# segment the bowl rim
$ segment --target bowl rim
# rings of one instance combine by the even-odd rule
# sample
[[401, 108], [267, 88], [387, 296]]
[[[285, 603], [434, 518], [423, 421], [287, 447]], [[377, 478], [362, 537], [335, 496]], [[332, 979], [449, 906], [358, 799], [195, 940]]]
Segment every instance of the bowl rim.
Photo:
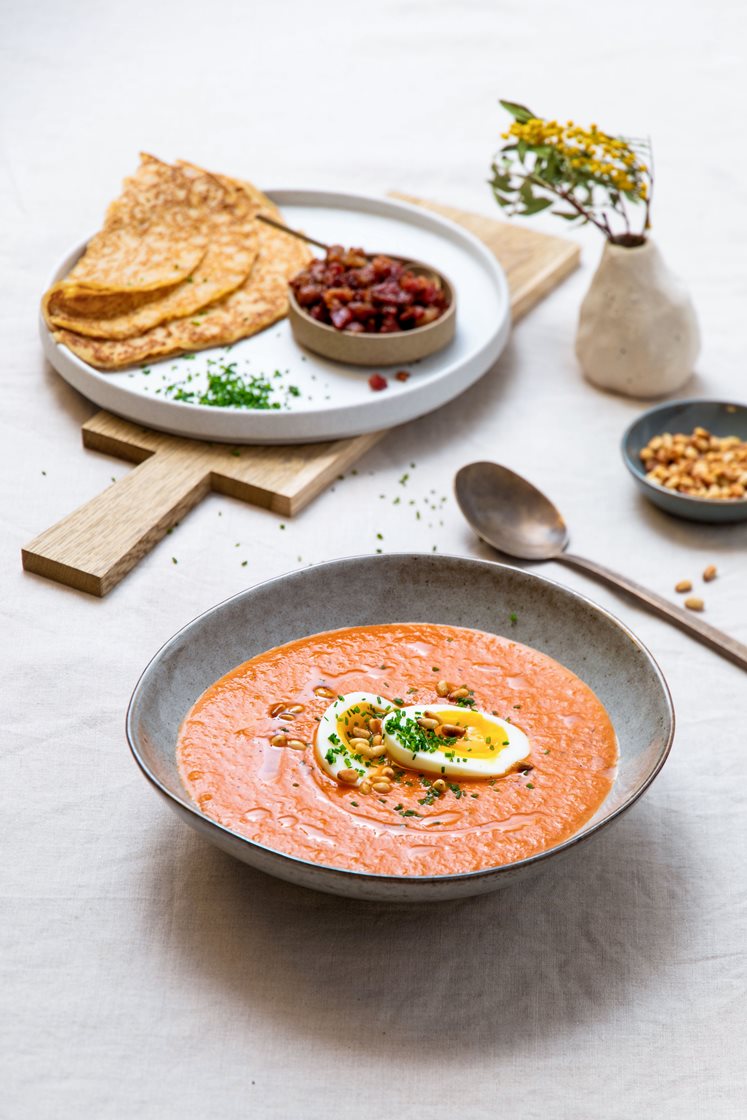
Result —
[[298, 302], [290, 282], [288, 284], [288, 294], [289, 304], [293, 311], [319, 331], [339, 338], [368, 340], [395, 339], [400, 340], [404, 337], [422, 336], [455, 316], [457, 305], [457, 297], [456, 288], [448, 276], [439, 269], [428, 263], [419, 261], [413, 258], [409, 263], [429, 270], [440, 277], [446, 284], [450, 298], [449, 305], [439, 317], [431, 322], [405, 331], [391, 332], [352, 332], [338, 329], [312, 317]]
[[747, 504], [747, 494], [741, 498], [714, 499], [691, 495], [671, 490], [647, 478], [642, 467], [629, 450], [629, 443], [639, 425], [649, 418], [678, 406], [713, 405], [734, 409], [747, 414], [747, 404], [732, 400], [723, 400], [712, 398], [693, 397], [678, 399], [660, 403], [639, 414], [626, 428], [621, 439], [620, 448], [622, 457], [626, 467], [636, 481], [644, 485], [657, 495], [667, 495], [674, 502], [680, 501], [694, 509], [699, 508], [713, 509], [718, 507], [732, 509]]
[[160, 781], [140, 755], [134, 723], [139, 698], [150, 670], [168, 649], [184, 637], [204, 619], [233, 601], [275, 584], [281, 584], [288, 576], [300, 574], [298, 568], [264, 580], [222, 600], [193, 618], [167, 639], [150, 659], [137, 680], [128, 704], [125, 720], [125, 733], [131, 754], [145, 777], [165, 799], [224, 836], [261, 851], [267, 855], [316, 872], [352, 877], [357, 881], [373, 883], [441, 884], [455, 882], [474, 881], [529, 868], [566, 851], [600, 832], [631, 807], [646, 791], [658, 775], [669, 757], [676, 729], [676, 715], [669, 686], [657, 661], [646, 645], [615, 615], [588, 597], [556, 580], [504, 563], [444, 553], [437, 557], [418, 553], [389, 553], [384, 556], [357, 554], [319, 563], [301, 571], [305, 572], [360, 561], [377, 563], [383, 560], [420, 561], [424, 555], [431, 561], [453, 561], [486, 569], [500, 568], [519, 572], [552, 587], [591, 608], [611, 622], [648, 661], [659, 684], [666, 708], [667, 728], [665, 742], [653, 767], [632, 792], [614, 811], [589, 827], [578, 831], [561, 843], [524, 859], [470, 871], [435, 875], [407, 875], [385, 874], [339, 867], [294, 856], [248, 838], [204, 814], [197, 805], [176, 795]]

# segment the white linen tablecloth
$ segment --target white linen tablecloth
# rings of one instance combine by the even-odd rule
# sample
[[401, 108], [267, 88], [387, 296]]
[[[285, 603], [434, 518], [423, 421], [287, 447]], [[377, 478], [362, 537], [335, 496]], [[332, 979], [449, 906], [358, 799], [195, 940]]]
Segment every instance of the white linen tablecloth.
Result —
[[130, 758], [122, 733], [125, 705], [139, 672], [156, 648], [190, 617], [249, 584], [308, 563], [353, 553], [381, 531], [385, 549], [483, 554], [450, 496], [442, 514], [424, 525], [396, 498], [404, 462], [413, 460], [408, 495], [450, 494], [454, 470], [476, 457], [496, 458], [525, 473], [557, 499], [572, 529], [573, 547], [663, 593], [715, 561], [720, 577], [705, 588], [708, 620], [747, 642], [747, 527], [709, 528], [668, 519], [638, 497], [619, 460], [618, 437], [643, 403], [601, 394], [582, 382], [572, 349], [577, 308], [602, 245], [583, 232], [584, 268], [520, 324], [498, 365], [457, 403], [391, 434], [346, 477], [280, 532], [278, 517], [212, 495], [103, 602], [21, 572], [20, 546], [130, 468], [80, 447], [80, 424], [93, 410], [43, 362], [36, 331], [37, 299], [63, 250], [93, 228], [141, 149], [248, 175], [262, 185], [307, 184], [383, 192], [393, 187], [494, 214], [485, 179], [502, 124], [498, 96], [527, 101], [538, 112], [654, 137], [656, 146], [655, 235], [665, 255], [693, 291], [703, 329], [704, 349], [686, 393], [747, 398], [743, 334], [747, 297], [744, 201], [747, 155], [735, 117], [744, 99], [744, 9], [725, 0], [695, 11], [672, 1], [615, 5], [381, 0], [377, 5], [232, 2], [4, 1], [1, 48], [2, 455], [2, 869], [0, 1116], [13, 1120], [84, 1118], [423, 1118], [512, 1116], [522, 1120], [743, 1118], [747, 1105], [745, 1037], [747, 678], [743, 672], [599, 585], [549, 564], [546, 573], [586, 592], [630, 624], [661, 661], [677, 706], [678, 730], [671, 759], [647, 796], [624, 819], [560, 867], [488, 898], [424, 908], [359, 905], [292, 888], [235, 863], [184, 828], [152, 794]]

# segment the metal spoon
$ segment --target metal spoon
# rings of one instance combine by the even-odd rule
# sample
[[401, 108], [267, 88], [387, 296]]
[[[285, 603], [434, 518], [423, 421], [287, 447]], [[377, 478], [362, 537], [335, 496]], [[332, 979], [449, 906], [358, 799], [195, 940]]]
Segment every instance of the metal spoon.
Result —
[[590, 574], [633, 597], [653, 611], [742, 668], [747, 670], [747, 646], [624, 576], [616, 573], [595, 562], [565, 551], [569, 540], [568, 530], [560, 513], [545, 495], [521, 476], [502, 466], [489, 462], [477, 462], [463, 467], [455, 477], [455, 490], [457, 501], [466, 519], [479, 536], [498, 551], [515, 558], [533, 561], [554, 560]]
[[[288, 226], [265, 214], [257, 213], [256, 219], [272, 227], [293, 237], [329, 252], [332, 246], [308, 235], [304, 232]], [[426, 264], [393, 254], [385, 253], [388, 258], [402, 263], [412, 271], [426, 276], [433, 281], [437, 283], [439, 287], [443, 287], [443, 278], [437, 270]]]

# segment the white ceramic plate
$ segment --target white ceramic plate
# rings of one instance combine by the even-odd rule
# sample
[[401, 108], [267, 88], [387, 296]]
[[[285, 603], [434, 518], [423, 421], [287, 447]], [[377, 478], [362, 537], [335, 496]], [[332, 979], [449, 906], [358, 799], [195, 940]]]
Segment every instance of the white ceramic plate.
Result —
[[[41, 335], [46, 357], [67, 382], [97, 405], [139, 424], [183, 436], [236, 443], [292, 443], [342, 438], [395, 426], [438, 408], [464, 391], [492, 366], [506, 343], [510, 327], [509, 295], [504, 273], [489, 250], [463, 228], [424, 209], [405, 203], [359, 195], [307, 190], [268, 191], [290, 225], [304, 229], [320, 239], [430, 262], [450, 279], [457, 293], [457, 326], [455, 339], [446, 349], [410, 367], [411, 378], [401, 383], [391, 376], [397, 369], [382, 369], [389, 387], [376, 393], [367, 384], [372, 370], [344, 366], [301, 350], [293, 340], [287, 319], [233, 346], [200, 351], [191, 357], [171, 358], [120, 372], [103, 374], [54, 341], [42, 318]], [[218, 408], [175, 401], [163, 396], [164, 387], [190, 379], [190, 390], [205, 384], [210, 362], [235, 363], [238, 374], [266, 374], [272, 380], [283, 407], [277, 411]], [[86, 247], [80, 244], [61, 261], [52, 282], [64, 276]], [[299, 395], [288, 394], [291, 385]]]

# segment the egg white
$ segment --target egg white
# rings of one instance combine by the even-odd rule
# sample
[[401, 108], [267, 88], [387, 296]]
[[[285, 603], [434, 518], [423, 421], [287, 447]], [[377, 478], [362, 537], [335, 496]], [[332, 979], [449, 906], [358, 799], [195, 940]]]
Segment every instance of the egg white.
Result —
[[[529, 756], [531, 747], [527, 736], [515, 725], [481, 710], [438, 702], [432, 705], [407, 707], [391, 713], [383, 721], [383, 735], [389, 756], [402, 767], [443, 777], [484, 779], [503, 775]], [[414, 720], [431, 715], [443, 722], [467, 727], [467, 735], [437, 749], [413, 749], [412, 745], [403, 741], [403, 733], [390, 725], [406, 718]]]
[[322, 716], [316, 732], [314, 747], [319, 764], [335, 780], [341, 770], [354, 769], [358, 775], [356, 783], [349, 783], [350, 788], [358, 787], [369, 771], [388, 762], [386, 755], [376, 760], [367, 759], [357, 754], [349, 745], [347, 732], [355, 725], [356, 707], [360, 710], [375, 710], [376, 716], [383, 719], [386, 714], [394, 710], [394, 705], [386, 698], [377, 694], [358, 692], [344, 695], [331, 704]]

